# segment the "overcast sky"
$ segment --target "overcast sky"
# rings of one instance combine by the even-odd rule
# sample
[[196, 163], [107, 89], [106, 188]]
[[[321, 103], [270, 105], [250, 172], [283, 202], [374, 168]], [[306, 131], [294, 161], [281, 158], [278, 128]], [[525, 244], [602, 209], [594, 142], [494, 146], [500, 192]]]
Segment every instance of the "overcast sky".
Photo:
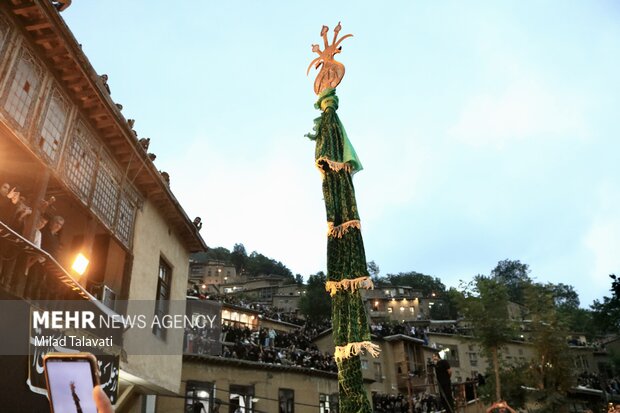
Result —
[[346, 67], [346, 75], [338, 90], [341, 119], [365, 169], [354, 177], [368, 260], [375, 260], [382, 274], [415, 271], [439, 277], [450, 287], [479, 273], [488, 274], [499, 260], [510, 258], [529, 264], [535, 280], [575, 285], [584, 307], [610, 293], [610, 273], [620, 274], [620, 4], [616, 1], [506, 1], [470, 2], [372, 1], [338, 2], [316, 1], [160, 1], [135, 0], [123, 2], [76, 1], [62, 14], [98, 73], [108, 73], [113, 100], [123, 105], [126, 118], [135, 118], [139, 137], [150, 137], [157, 167], [171, 174], [171, 188], [191, 217], [203, 217], [202, 234], [209, 246], [231, 248], [237, 242], [278, 260], [304, 276], [325, 269], [326, 225], [320, 175], [314, 166], [314, 144], [303, 135], [311, 130], [315, 116], [314, 71], [306, 78], [305, 71], [312, 58], [311, 43], [319, 43], [321, 26], [342, 23], [342, 34], [353, 33], [338, 58]]

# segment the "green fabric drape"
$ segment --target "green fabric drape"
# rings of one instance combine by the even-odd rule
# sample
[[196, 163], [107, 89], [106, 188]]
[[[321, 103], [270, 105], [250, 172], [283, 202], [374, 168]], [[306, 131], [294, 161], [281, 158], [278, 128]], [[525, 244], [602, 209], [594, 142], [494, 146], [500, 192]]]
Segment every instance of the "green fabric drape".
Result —
[[[327, 283], [342, 285], [350, 281], [369, 278], [352, 176], [356, 172], [362, 169], [361, 163], [345, 132], [336, 112], [339, 102], [334, 89], [328, 89], [321, 93], [315, 107], [323, 112], [315, 121], [314, 135], [306, 135], [316, 142], [315, 161], [322, 174], [323, 180], [322, 187], [328, 224], [327, 255]], [[370, 334], [367, 317], [358, 283], [351, 287], [334, 289], [332, 296], [332, 322], [334, 343], [336, 347], [357, 346], [356, 350], [343, 357], [336, 357], [339, 373], [340, 413], [370, 413], [372, 409], [364, 388], [360, 358], [357, 352], [363, 343], [370, 344]]]

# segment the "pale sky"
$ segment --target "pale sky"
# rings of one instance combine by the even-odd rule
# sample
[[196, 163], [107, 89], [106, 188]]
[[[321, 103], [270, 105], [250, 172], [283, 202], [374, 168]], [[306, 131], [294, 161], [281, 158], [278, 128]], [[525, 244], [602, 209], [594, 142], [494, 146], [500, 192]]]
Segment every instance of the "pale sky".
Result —
[[438, 277], [450, 287], [479, 273], [488, 274], [500, 259], [516, 259], [528, 264], [536, 281], [574, 284], [584, 306], [610, 293], [610, 273], [620, 274], [620, 4], [616, 1], [492, 1], [484, 2], [358, 1], [342, 2], [312, 1], [154, 1], [98, 2], [77, 0], [62, 14], [98, 73], [108, 73], [113, 100], [124, 105], [124, 116], [136, 119], [135, 128], [141, 137], [149, 137], [158, 169], [171, 173], [171, 188], [190, 216], [202, 216], [204, 225], [201, 233], [209, 246], [230, 248], [236, 243], [276, 259], [305, 276], [325, 269], [326, 225], [320, 175], [314, 166], [314, 143], [304, 137], [319, 114], [314, 108], [314, 70], [308, 78], [304, 73], [312, 58], [311, 43], [320, 43], [320, 26], [342, 24], [342, 34], [352, 33], [338, 58], [347, 69], [339, 89], [340, 117], [365, 169], [354, 178], [368, 261], [375, 260], [382, 274], [415, 271]]

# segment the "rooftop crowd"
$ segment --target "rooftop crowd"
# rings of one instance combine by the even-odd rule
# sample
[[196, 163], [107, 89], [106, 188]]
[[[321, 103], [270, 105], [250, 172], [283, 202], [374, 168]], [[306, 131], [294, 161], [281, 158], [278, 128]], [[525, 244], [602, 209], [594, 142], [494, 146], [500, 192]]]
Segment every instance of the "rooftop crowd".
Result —
[[[373, 411], [376, 413], [405, 413], [409, 411], [409, 404], [406, 395], [400, 394], [387, 394], [373, 393], [372, 396]], [[433, 395], [427, 393], [423, 393], [418, 396], [414, 396], [412, 400], [414, 411], [416, 413], [425, 413], [439, 411], [440, 408], [438, 399]]]
[[239, 359], [251, 361], [300, 367], [332, 372], [338, 372], [332, 354], [321, 352], [312, 342], [312, 337], [309, 330], [303, 329], [291, 333], [277, 332], [272, 329], [262, 328], [258, 331], [251, 331], [248, 327], [243, 328], [224, 325], [222, 329], [222, 340], [223, 344], [222, 357]]

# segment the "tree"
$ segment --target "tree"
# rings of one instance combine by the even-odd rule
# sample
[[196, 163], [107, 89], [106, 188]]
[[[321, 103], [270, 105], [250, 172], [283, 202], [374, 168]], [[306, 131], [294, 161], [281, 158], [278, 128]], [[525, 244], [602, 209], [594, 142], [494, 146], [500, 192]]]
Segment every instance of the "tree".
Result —
[[408, 286], [420, 291], [426, 297], [431, 296], [434, 292], [437, 296], [441, 296], [446, 290], [446, 288], [439, 278], [411, 271], [406, 273], [390, 274], [387, 275], [387, 279], [393, 286]]
[[526, 302], [531, 320], [531, 341], [536, 351], [536, 359], [529, 371], [533, 386], [539, 390], [535, 395], [539, 412], [565, 412], [566, 408], [567, 393], [574, 383], [572, 372], [572, 361], [566, 339], [568, 332], [559, 313], [562, 303], [558, 304], [558, 291], [557, 286], [531, 283], [525, 289]]
[[294, 277], [291, 271], [285, 265], [280, 262], [265, 256], [255, 251], [254, 250], [246, 260], [245, 269], [251, 276], [270, 275], [281, 275], [287, 277], [294, 281]]
[[300, 286], [302, 286], [304, 282], [303, 276], [300, 274], [296, 274], [295, 277], [295, 283], [299, 285]]
[[231, 263], [235, 266], [237, 274], [241, 274], [242, 270], [246, 267], [248, 257], [244, 246], [241, 242], [234, 245], [232, 253], [230, 255], [230, 259]]
[[592, 310], [592, 320], [598, 331], [602, 334], [616, 334], [620, 333], [620, 280], [615, 274], [611, 274], [612, 284], [611, 289], [612, 297], [603, 296], [603, 301], [595, 300], [590, 307]]
[[211, 248], [207, 251], [206, 255], [207, 259], [225, 262], [229, 262], [230, 260], [230, 252], [228, 249], [221, 247], [214, 247], [216, 248]]
[[572, 332], [584, 332], [589, 337], [593, 337], [595, 334], [591, 320], [592, 320], [591, 310], [579, 308], [580, 302], [579, 297], [573, 286], [562, 284], [547, 283], [545, 287], [552, 296], [554, 307], [560, 320], [567, 329]]
[[478, 274], [471, 283], [463, 285], [463, 293], [457, 297], [459, 310], [472, 325], [474, 337], [491, 357], [495, 380], [495, 393], [496, 401], [502, 400], [501, 395], [500, 369], [499, 365], [498, 350], [508, 342], [513, 337], [513, 329], [509, 317], [507, 304], [509, 299], [508, 290], [505, 284], [501, 283], [496, 277], [486, 277]]
[[530, 270], [528, 265], [522, 263], [518, 260], [510, 260], [506, 259], [502, 261], [499, 261], [497, 265], [491, 272], [491, 276], [501, 283], [505, 285], [507, 288], [510, 301], [520, 304], [524, 304], [524, 288], [532, 281], [529, 276]]
[[380, 269], [378, 265], [374, 261], [369, 261], [367, 264], [368, 272], [370, 275], [373, 282], [379, 278]]
[[307, 285], [306, 294], [300, 298], [299, 307], [300, 311], [308, 320], [317, 322], [329, 319], [331, 316], [331, 300], [329, 294], [325, 289], [325, 283], [327, 279], [326, 275], [321, 271], [316, 274], [309, 276]]

